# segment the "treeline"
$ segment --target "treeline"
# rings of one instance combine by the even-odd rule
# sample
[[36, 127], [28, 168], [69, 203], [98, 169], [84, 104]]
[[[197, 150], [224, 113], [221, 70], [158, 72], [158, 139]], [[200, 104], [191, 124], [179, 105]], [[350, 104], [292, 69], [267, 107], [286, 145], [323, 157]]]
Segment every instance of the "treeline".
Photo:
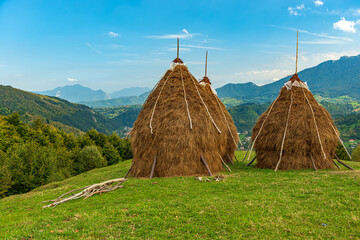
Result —
[[20, 119], [19, 114], [13, 113], [12, 115], [0, 117], [0, 197], [3, 196], [27, 192], [35, 188], [48, 183], [65, 179], [70, 177], [95, 168], [111, 165], [123, 160], [132, 158], [131, 146], [129, 140], [121, 138], [115, 134], [107, 135], [100, 133], [95, 130], [87, 131], [84, 135], [77, 137], [60, 130], [51, 125], [45, 124], [40, 120], [35, 120], [31, 125], [23, 123]]

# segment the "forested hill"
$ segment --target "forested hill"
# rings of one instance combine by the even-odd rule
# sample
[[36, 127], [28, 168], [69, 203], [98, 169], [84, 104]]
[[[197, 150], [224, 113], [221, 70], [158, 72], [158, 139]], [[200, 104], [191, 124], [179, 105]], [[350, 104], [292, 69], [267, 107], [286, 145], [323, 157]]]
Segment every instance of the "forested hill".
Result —
[[[306, 69], [298, 73], [300, 79], [303, 81], [308, 83], [309, 87], [313, 94], [329, 97], [337, 97], [346, 95], [355, 98], [360, 99], [360, 55], [348, 57], [346, 56], [342, 57], [338, 60], [332, 60], [326, 61], [314, 67]], [[247, 102], [254, 101], [260, 102], [273, 101], [276, 97], [280, 89], [283, 85], [291, 76], [288, 76], [275, 82], [261, 86], [258, 86], [253, 83], [228, 84], [220, 88], [216, 89], [218, 96], [222, 98], [227, 97], [242, 99]]]
[[14, 112], [16, 112], [20, 114], [22, 120], [29, 122], [39, 117], [49, 123], [54, 123], [54, 125], [64, 125], [76, 128], [82, 131], [86, 131], [92, 128], [102, 132], [112, 131], [119, 127], [115, 122], [98, 113], [85, 105], [75, 104], [59, 98], [46, 96], [28, 92], [14, 88], [13, 87], [0, 85], [0, 115], [8, 115]]

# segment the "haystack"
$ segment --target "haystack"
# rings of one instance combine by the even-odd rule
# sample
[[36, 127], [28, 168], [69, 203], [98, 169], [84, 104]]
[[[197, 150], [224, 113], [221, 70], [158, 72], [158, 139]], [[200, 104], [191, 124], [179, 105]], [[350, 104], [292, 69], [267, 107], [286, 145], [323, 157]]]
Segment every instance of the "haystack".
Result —
[[225, 106], [218, 97], [215, 89], [213, 88], [209, 79], [206, 75], [207, 75], [207, 52], [206, 52], [205, 75], [203, 79], [199, 82], [204, 91], [209, 97], [207, 98], [208, 102], [206, 102], [208, 106], [212, 106], [214, 110], [213, 115], [219, 115], [221, 120], [224, 124], [226, 128], [221, 130], [225, 133], [225, 137], [221, 136], [219, 140], [223, 142], [220, 150], [223, 151], [221, 155], [223, 160], [227, 162], [233, 163], [233, 160], [235, 156], [235, 152], [237, 148], [240, 141], [237, 131], [232, 118]]
[[220, 156], [225, 150], [221, 149], [222, 144], [221, 137], [226, 135], [219, 129], [226, 129], [226, 125], [222, 120], [220, 115], [212, 114], [214, 108], [206, 104], [209, 100], [210, 96], [206, 94], [194, 77], [180, 59], [176, 58], [169, 69], [158, 83], [150, 94], [136, 120], [131, 134], [131, 138], [133, 153], [133, 160], [129, 175], [133, 177], [155, 177], [188, 176], [214, 174], [224, 169]]
[[305, 83], [300, 80], [297, 74], [294, 74], [280, 91], [279, 95], [266, 111], [259, 118], [253, 129], [252, 138], [257, 158], [257, 167], [262, 168], [268, 168], [277, 170], [304, 169], [310, 168], [315, 169], [322, 169], [333, 168], [333, 159], [338, 142], [339, 134], [329, 113], [317, 102]]

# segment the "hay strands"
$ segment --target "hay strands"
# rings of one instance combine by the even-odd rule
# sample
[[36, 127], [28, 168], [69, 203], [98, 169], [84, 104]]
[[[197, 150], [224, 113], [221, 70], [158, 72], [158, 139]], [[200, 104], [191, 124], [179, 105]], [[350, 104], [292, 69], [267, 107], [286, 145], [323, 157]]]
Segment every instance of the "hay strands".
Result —
[[[45, 208], [54, 207], [58, 205], [74, 199], [84, 198], [84, 200], [96, 194], [99, 194], [112, 191], [118, 189], [116, 188], [120, 188], [124, 187], [120, 184], [126, 181], [128, 179], [122, 178], [118, 178], [120, 179], [116, 179], [108, 180], [104, 182], [95, 184], [78, 189], [73, 190], [66, 193], [58, 197], [57, 199], [45, 201], [43, 202], [52, 202], [51, 204], [43, 206], [43, 208]], [[66, 198], [67, 195], [77, 191], [81, 191], [71, 196], [67, 197]], [[118, 183], [114, 186], [111, 185], [115, 183]]]
[[336, 154], [335, 156], [336, 158], [339, 163], [351, 170], [355, 170], [354, 169], [340, 160]]

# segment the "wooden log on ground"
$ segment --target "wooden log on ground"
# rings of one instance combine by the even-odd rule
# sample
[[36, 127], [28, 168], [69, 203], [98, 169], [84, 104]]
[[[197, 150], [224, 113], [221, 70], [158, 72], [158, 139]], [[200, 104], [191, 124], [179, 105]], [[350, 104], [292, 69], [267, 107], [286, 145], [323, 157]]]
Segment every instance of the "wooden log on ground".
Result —
[[208, 165], [203, 157], [203, 155], [201, 155], [200, 158], [202, 162], [205, 166], [210, 176], [212, 176], [211, 170], [210, 169]]
[[[79, 189], [73, 190], [61, 195], [61, 196], [54, 200], [48, 200], [54, 203], [48, 204], [50, 205], [43, 206], [43, 208], [54, 207], [58, 205], [74, 199], [84, 198], [85, 199], [94, 195], [115, 190], [115, 189], [123, 187], [121, 183], [125, 182], [128, 179], [123, 178], [117, 179], [108, 180], [104, 182], [95, 184], [85, 187]], [[63, 198], [67, 195], [78, 190], [82, 190], [81, 192], [77, 193], [76, 194], [69, 197]], [[113, 183], [118, 183], [114, 186], [112, 186]]]
[[245, 166], [249, 166], [255, 161], [256, 157], [255, 155], [255, 157]]

